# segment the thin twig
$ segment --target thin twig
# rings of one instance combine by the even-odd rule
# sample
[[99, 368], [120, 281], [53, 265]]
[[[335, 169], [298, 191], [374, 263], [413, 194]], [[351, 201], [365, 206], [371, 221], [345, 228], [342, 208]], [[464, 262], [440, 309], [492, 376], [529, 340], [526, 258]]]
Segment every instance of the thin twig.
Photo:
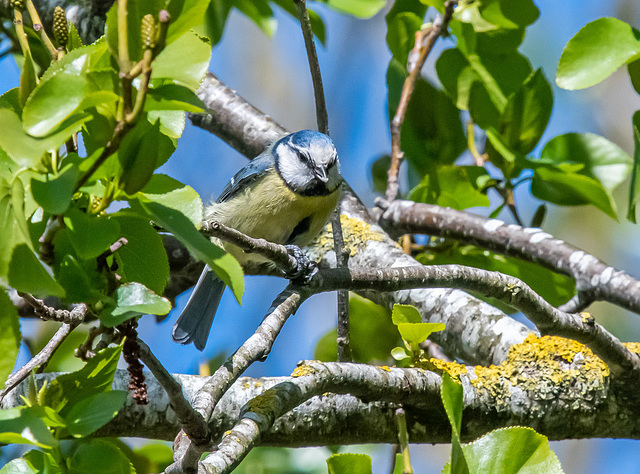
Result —
[[36, 314], [43, 320], [51, 320], [68, 324], [78, 324], [84, 320], [87, 309], [86, 305], [82, 303], [76, 305], [70, 310], [53, 308], [45, 304], [43, 300], [36, 298], [32, 295], [27, 293], [19, 293], [20, 296], [33, 307]]
[[409, 443], [409, 437], [407, 428], [406, 415], [404, 408], [398, 408], [395, 412], [398, 430], [398, 438], [403, 458], [403, 474], [413, 474], [410, 458]]
[[44, 348], [22, 367], [11, 375], [5, 383], [5, 388], [0, 394], [0, 404], [5, 396], [21, 382], [28, 377], [32, 370], [38, 368], [44, 368], [61, 344], [67, 337], [78, 325], [81, 321], [75, 321], [70, 323], [63, 323], [47, 343]]
[[307, 9], [305, 0], [294, 0], [296, 7], [305, 43], [310, 70], [313, 82], [315, 102], [316, 106], [316, 115], [318, 130], [322, 133], [329, 135], [329, 131], [328, 116], [325, 99], [320, 68], [314, 42], [312, 29]]
[[[305, 0], [294, 0], [302, 30], [313, 84], [316, 109], [316, 114], [318, 130], [324, 134], [329, 135], [328, 115], [327, 111], [320, 67], [317, 55], [310, 21]], [[338, 291], [338, 302], [337, 306], [338, 318], [337, 328], [338, 332], [337, 340], [339, 361], [352, 361], [350, 347], [348, 291]], [[347, 267], [348, 261], [348, 255], [345, 251], [340, 218], [340, 212], [339, 208], [332, 214], [331, 223], [333, 232], [334, 248], [336, 256], [337, 267]]]
[[201, 230], [207, 237], [216, 237], [232, 244], [236, 246], [247, 253], [255, 253], [265, 257], [272, 261], [276, 266], [286, 274], [293, 272], [298, 268], [298, 263], [295, 257], [290, 254], [285, 246], [273, 243], [266, 240], [253, 238], [244, 234], [217, 221], [205, 221], [202, 224]]
[[192, 441], [199, 445], [209, 442], [211, 433], [206, 423], [201, 414], [194, 410], [183, 394], [181, 386], [154, 355], [146, 343], [138, 338], [139, 350], [139, 356], [165, 390], [170, 400], [171, 406], [177, 417], [182, 428]]
[[454, 8], [457, 4], [457, 0], [446, 0], [445, 5], [445, 10], [442, 18], [437, 18], [429, 29], [421, 30], [416, 33], [416, 48], [419, 52], [415, 66], [411, 70], [403, 85], [401, 96], [396, 112], [391, 122], [391, 163], [388, 172], [388, 182], [385, 196], [388, 201], [393, 201], [398, 193], [398, 178], [400, 165], [404, 155], [401, 146], [401, 128], [416, 81], [420, 77], [422, 68], [436, 41], [440, 36], [446, 34], [448, 24], [452, 17]]
[[[347, 290], [341, 290], [337, 292], [338, 307], [337, 322], [337, 341], [338, 361], [343, 362], [352, 362], [352, 356], [350, 346], [350, 329], [349, 306], [349, 295]], [[345, 249], [340, 218], [340, 209], [338, 208], [333, 214], [331, 222], [332, 226], [335, 254], [336, 252], [336, 263], [338, 268], [348, 268], [348, 264], [349, 252]]]

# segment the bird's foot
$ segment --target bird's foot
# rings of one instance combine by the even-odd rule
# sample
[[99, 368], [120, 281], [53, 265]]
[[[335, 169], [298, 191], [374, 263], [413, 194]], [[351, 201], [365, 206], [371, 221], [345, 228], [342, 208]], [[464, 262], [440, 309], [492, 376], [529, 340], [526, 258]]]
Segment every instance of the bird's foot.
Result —
[[296, 268], [286, 273], [285, 277], [293, 281], [305, 283], [309, 279], [316, 267], [316, 263], [308, 258], [306, 254], [296, 245], [284, 245], [288, 253], [293, 257], [294, 257], [297, 263]]

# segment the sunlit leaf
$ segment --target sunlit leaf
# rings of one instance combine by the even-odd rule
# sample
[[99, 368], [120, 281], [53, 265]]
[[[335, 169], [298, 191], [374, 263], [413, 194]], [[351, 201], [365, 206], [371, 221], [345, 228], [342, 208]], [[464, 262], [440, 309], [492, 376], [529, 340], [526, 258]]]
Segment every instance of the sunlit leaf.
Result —
[[614, 18], [600, 18], [584, 26], [566, 45], [561, 55], [558, 67], [556, 82], [559, 87], [570, 90], [586, 88], [595, 85], [608, 77], [620, 67], [625, 64], [637, 60], [640, 56], [640, 32], [621, 20]]

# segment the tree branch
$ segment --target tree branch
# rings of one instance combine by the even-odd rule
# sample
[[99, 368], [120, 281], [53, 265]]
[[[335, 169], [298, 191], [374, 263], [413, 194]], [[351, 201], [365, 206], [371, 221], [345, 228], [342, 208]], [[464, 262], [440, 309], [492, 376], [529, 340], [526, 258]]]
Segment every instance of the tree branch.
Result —
[[18, 370], [10, 375], [5, 383], [5, 387], [0, 393], [0, 405], [6, 395], [12, 391], [19, 384], [28, 377], [32, 370], [40, 368], [44, 368], [61, 344], [67, 337], [78, 325], [81, 321], [74, 321], [70, 323], [63, 323], [41, 351], [37, 354], [28, 362]]
[[382, 226], [395, 234], [420, 233], [459, 240], [502, 254], [533, 262], [552, 270], [575, 278], [578, 295], [566, 308], [574, 311], [582, 309], [595, 300], [604, 300], [634, 312], [640, 314], [640, 281], [626, 273], [611, 266], [591, 255], [539, 229], [508, 225], [497, 219], [489, 219], [448, 208], [408, 201], [398, 201], [391, 203], [384, 202], [380, 204], [385, 210], [380, 221]]
[[[200, 413], [205, 420], [209, 420], [219, 400], [231, 386], [252, 363], [267, 357], [275, 340], [289, 316], [291, 316], [308, 296], [306, 292], [301, 292], [299, 288], [290, 284], [275, 300], [264, 319], [253, 335], [243, 343], [241, 347], [221, 365], [192, 399], [192, 404], [195, 410]], [[174, 463], [166, 472], [170, 473], [193, 468], [204, 451], [209, 448], [209, 440], [198, 446], [187, 438], [179, 435], [175, 442]]]

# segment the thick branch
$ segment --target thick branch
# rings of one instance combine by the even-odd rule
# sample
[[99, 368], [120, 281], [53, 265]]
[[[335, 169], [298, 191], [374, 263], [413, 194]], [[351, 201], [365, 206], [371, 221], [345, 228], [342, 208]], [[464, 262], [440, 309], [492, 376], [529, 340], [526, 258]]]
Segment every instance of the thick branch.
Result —
[[285, 129], [269, 117], [247, 102], [221, 82], [216, 76], [209, 72], [206, 76], [197, 92], [198, 96], [212, 112], [208, 114], [189, 114], [189, 118], [194, 125], [213, 133], [241, 153], [250, 158], [257, 156], [264, 150], [265, 143], [276, 140], [287, 133]]
[[594, 300], [604, 300], [640, 314], [640, 281], [626, 273], [611, 266], [591, 255], [539, 229], [508, 225], [497, 219], [489, 219], [448, 208], [408, 201], [398, 201], [391, 203], [381, 203], [385, 210], [380, 222], [384, 228], [395, 234], [412, 233], [419, 233], [455, 239], [503, 254], [534, 262], [554, 271], [568, 275], [575, 279], [578, 294], [571, 308], [577, 310], [585, 307]]
[[[461, 375], [464, 389], [463, 439], [469, 441], [494, 428], [517, 425], [530, 426], [551, 439], [606, 437], [640, 439], [640, 423], [637, 414], [640, 409], [638, 397], [620, 396], [595, 358], [583, 350], [571, 353], [564, 348], [558, 353], [549, 352], [550, 345], [536, 347], [526, 345], [506, 363], [494, 368], [470, 367]], [[450, 428], [438, 396], [438, 375], [421, 369], [401, 369], [352, 364], [321, 364], [313, 361], [309, 381], [322, 379], [328, 373], [325, 391], [280, 417], [262, 439], [262, 445], [281, 446], [308, 446], [332, 444], [379, 443], [395, 443], [397, 438], [394, 412], [397, 404], [382, 401], [395, 397], [406, 402], [409, 436], [413, 443], [446, 443], [450, 441]], [[141, 408], [130, 400], [114, 420], [99, 431], [96, 436], [129, 436], [171, 440], [180, 428], [166, 393], [153, 376], [147, 379], [150, 404]], [[214, 440], [221, 440], [224, 433], [235, 425], [246, 403], [278, 384], [297, 383], [296, 378], [279, 377], [259, 379], [241, 378], [220, 400], [209, 425]], [[187, 398], [192, 398], [206, 380], [197, 376], [174, 375]], [[2, 408], [11, 408], [22, 404], [20, 396], [27, 393], [28, 383], [24, 382], [3, 401]], [[126, 389], [128, 382], [127, 370], [117, 370], [113, 389]], [[58, 374], [38, 374], [38, 384], [55, 379]], [[631, 381], [626, 389], [637, 394], [639, 383]], [[332, 395], [332, 390], [359, 395]], [[564, 347], [572, 347], [569, 340]]]

